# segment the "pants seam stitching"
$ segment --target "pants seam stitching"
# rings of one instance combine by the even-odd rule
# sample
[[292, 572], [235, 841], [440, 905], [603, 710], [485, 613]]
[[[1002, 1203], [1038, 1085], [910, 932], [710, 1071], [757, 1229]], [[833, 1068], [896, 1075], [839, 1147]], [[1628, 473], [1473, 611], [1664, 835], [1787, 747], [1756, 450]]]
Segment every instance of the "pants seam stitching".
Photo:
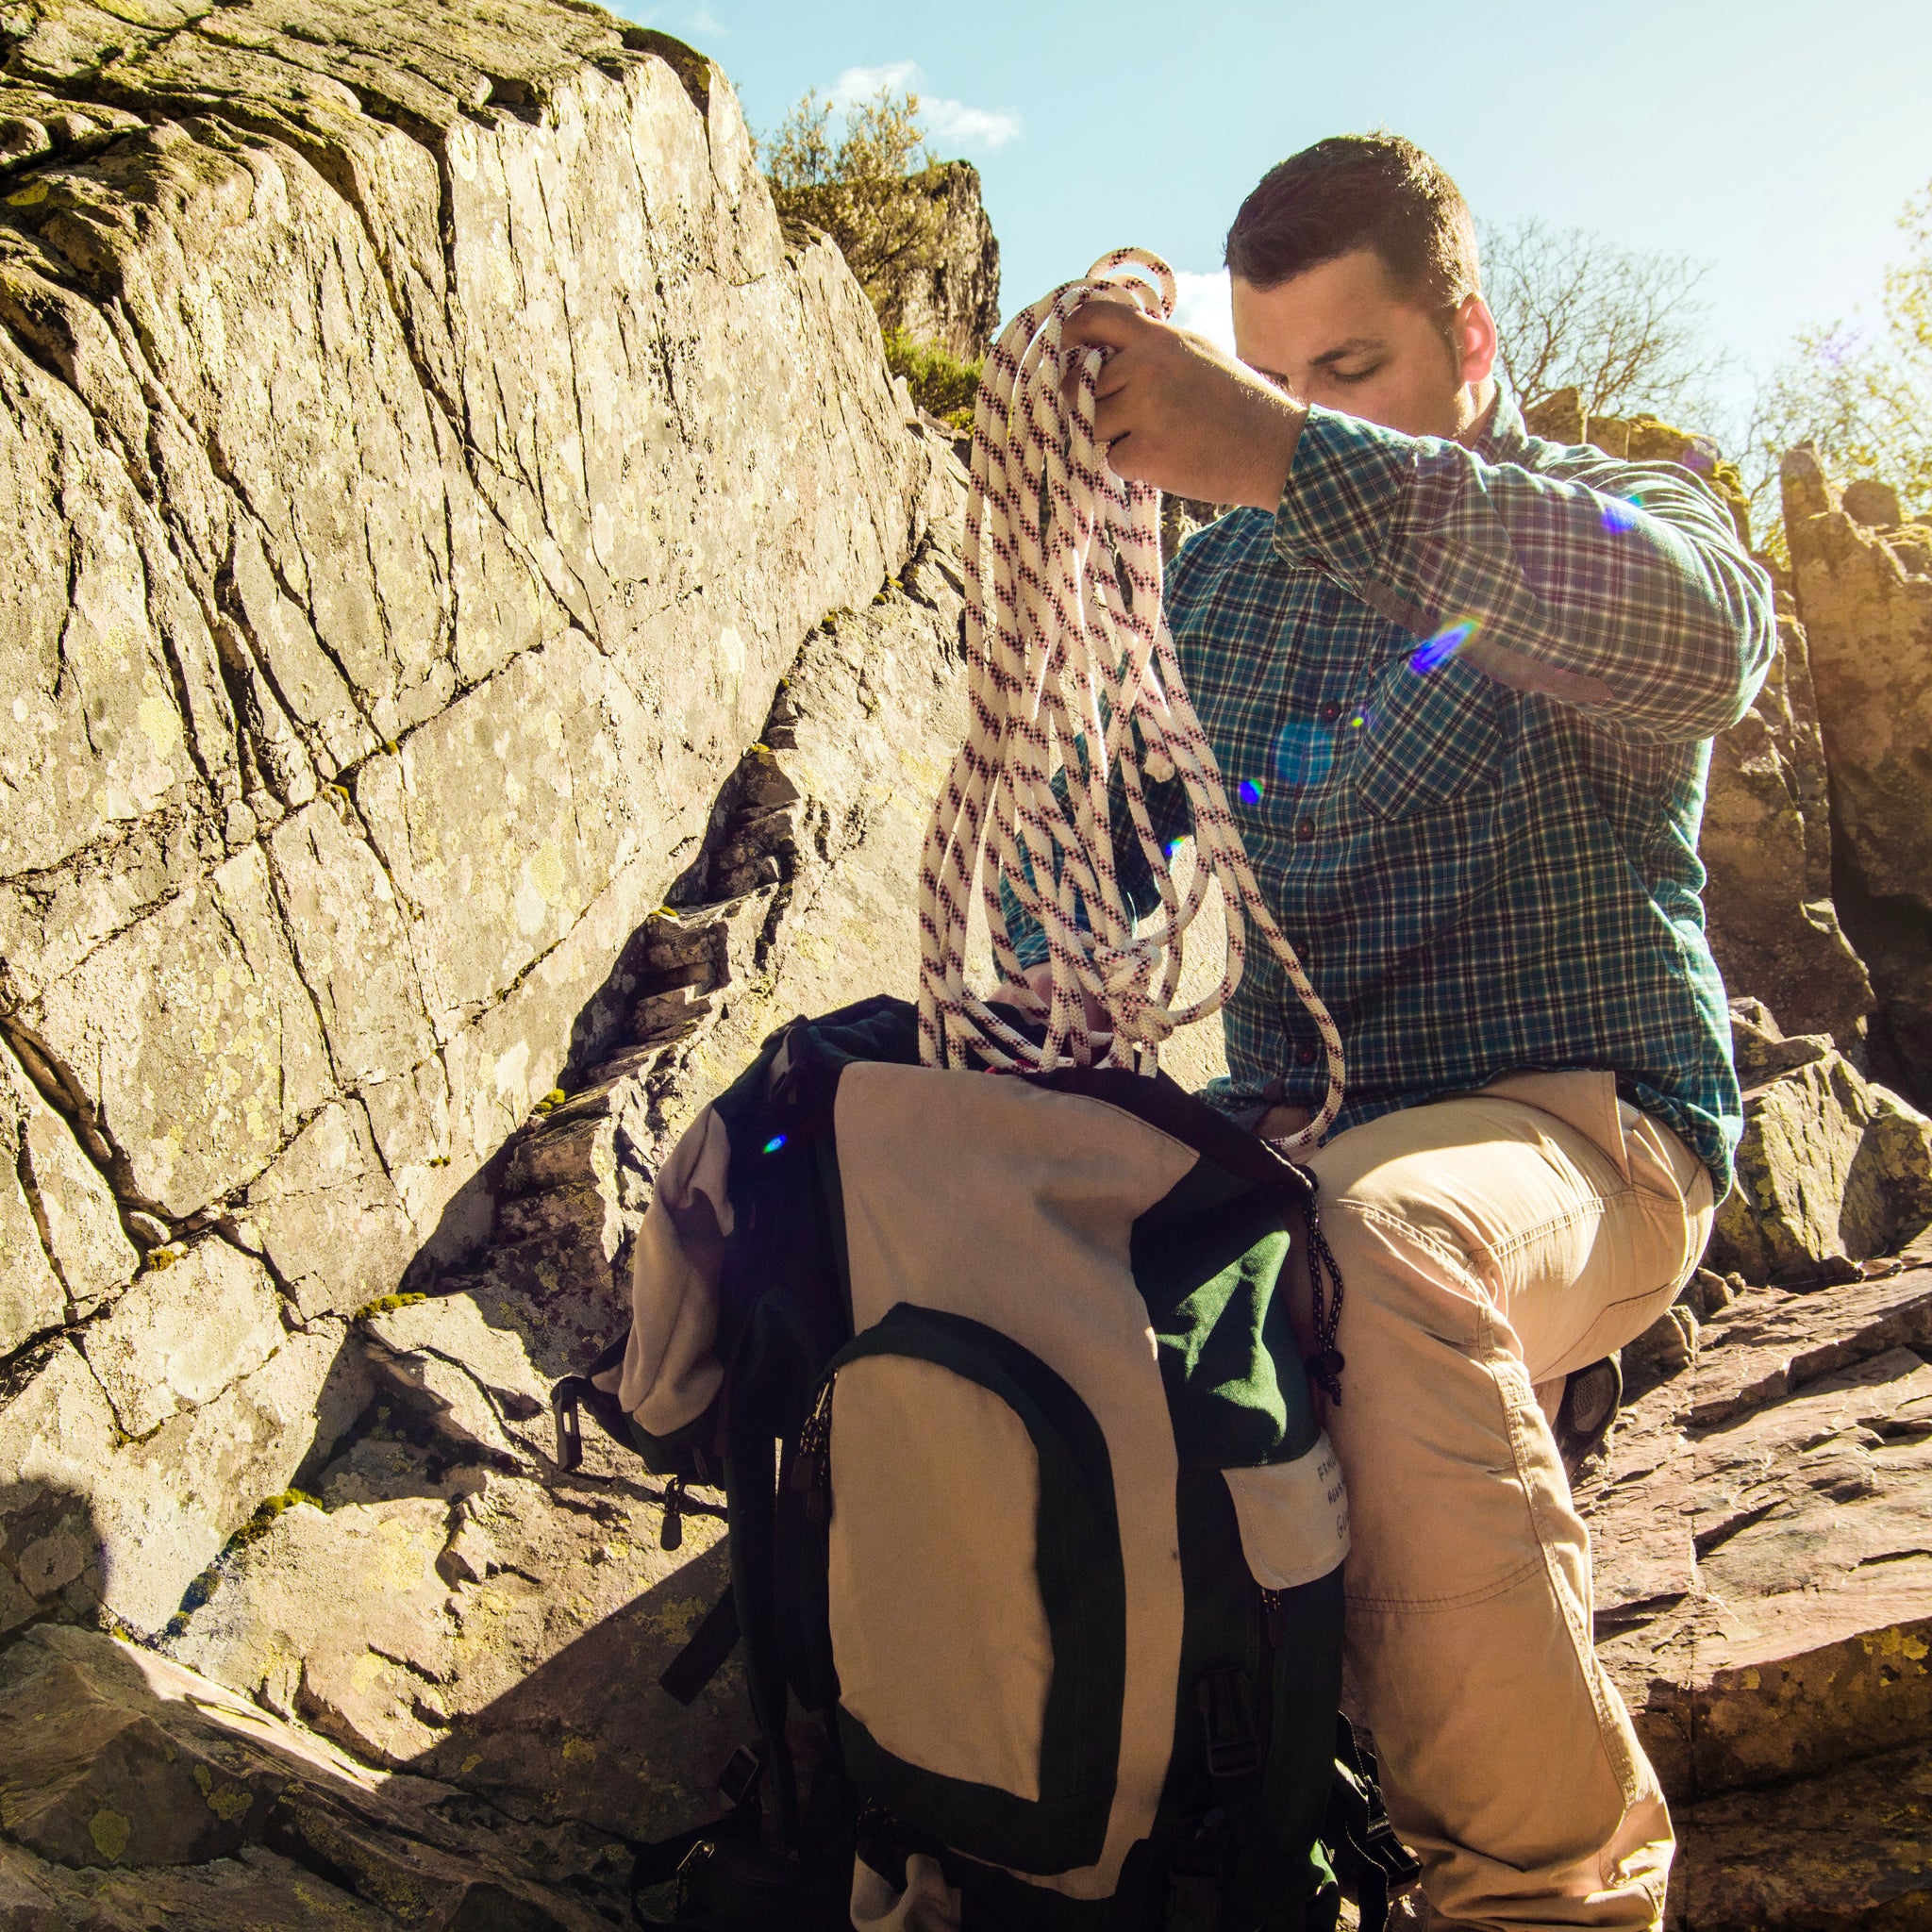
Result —
[[1545, 1561], [1540, 1549], [1538, 1554], [1496, 1583], [1451, 1596], [1418, 1598], [1374, 1596], [1344, 1592], [1348, 1607], [1374, 1610], [1411, 1610], [1424, 1612], [1453, 1609], [1475, 1606], [1506, 1593], [1543, 1570]]
[[[1524, 1439], [1524, 1419], [1517, 1406], [1509, 1401], [1501, 1377], [1495, 1377], [1513, 1460], [1553, 1598], [1571, 1639], [1573, 1654], [1597, 1719], [1599, 1740], [1626, 1810], [1641, 1793], [1641, 1781], [1606, 1696], [1607, 1680], [1594, 1650], [1593, 1632], [1579, 1627], [1578, 1616], [1564, 1589], [1551, 1546], [1554, 1541], [1538, 1504]], [[1486, 1318], [1483, 1324], [1485, 1360], [1494, 1362], [1492, 1325]], [[1585, 1528], [1585, 1551], [1589, 1559], [1588, 1532]]]

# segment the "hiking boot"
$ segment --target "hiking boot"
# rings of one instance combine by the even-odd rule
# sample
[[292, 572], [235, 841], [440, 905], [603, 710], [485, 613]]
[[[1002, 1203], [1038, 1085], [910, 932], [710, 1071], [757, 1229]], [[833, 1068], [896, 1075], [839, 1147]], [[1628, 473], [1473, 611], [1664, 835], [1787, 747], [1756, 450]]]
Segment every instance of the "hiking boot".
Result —
[[1619, 1356], [1614, 1354], [1569, 1374], [1553, 1429], [1568, 1474], [1573, 1484], [1583, 1463], [1601, 1447], [1617, 1414], [1624, 1388]]

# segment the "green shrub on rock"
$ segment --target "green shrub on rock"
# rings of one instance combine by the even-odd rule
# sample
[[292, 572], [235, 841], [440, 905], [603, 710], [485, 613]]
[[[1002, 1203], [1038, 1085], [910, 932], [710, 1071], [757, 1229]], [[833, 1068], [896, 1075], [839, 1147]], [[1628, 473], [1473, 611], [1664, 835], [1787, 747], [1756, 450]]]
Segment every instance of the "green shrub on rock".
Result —
[[899, 328], [885, 331], [886, 361], [894, 375], [906, 377], [913, 402], [960, 433], [971, 431], [975, 397], [985, 359], [959, 360], [941, 348], [919, 342]]

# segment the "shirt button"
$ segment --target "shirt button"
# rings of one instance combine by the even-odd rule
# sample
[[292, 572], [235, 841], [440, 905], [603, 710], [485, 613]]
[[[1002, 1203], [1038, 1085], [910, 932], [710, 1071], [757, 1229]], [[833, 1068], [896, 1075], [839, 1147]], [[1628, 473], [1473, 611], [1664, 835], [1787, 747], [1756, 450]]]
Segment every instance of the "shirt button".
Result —
[[1310, 816], [1304, 816], [1296, 823], [1295, 833], [1297, 840], [1305, 842], [1312, 841], [1316, 834], [1316, 825], [1314, 818]]
[[1331, 702], [1323, 706], [1321, 715], [1324, 723], [1333, 724], [1339, 720], [1342, 708], [1339, 703]]
[[1304, 1045], [1298, 1050], [1297, 1057], [1299, 1063], [1305, 1066], [1312, 1065], [1318, 1057], [1316, 1047], [1309, 1045]]

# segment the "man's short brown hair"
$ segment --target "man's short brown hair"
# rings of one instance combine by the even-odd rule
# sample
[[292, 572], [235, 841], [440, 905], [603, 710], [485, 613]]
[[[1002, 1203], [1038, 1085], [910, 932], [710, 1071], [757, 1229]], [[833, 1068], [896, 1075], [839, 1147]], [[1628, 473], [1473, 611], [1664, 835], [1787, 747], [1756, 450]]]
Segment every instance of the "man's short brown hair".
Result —
[[1402, 298], [1430, 308], [1454, 309], [1481, 287], [1474, 220], [1459, 189], [1435, 160], [1407, 139], [1386, 134], [1336, 136], [1319, 142], [1272, 168], [1244, 200], [1227, 235], [1224, 260], [1230, 273], [1258, 289], [1272, 289], [1322, 263], [1366, 247], [1374, 249]]

